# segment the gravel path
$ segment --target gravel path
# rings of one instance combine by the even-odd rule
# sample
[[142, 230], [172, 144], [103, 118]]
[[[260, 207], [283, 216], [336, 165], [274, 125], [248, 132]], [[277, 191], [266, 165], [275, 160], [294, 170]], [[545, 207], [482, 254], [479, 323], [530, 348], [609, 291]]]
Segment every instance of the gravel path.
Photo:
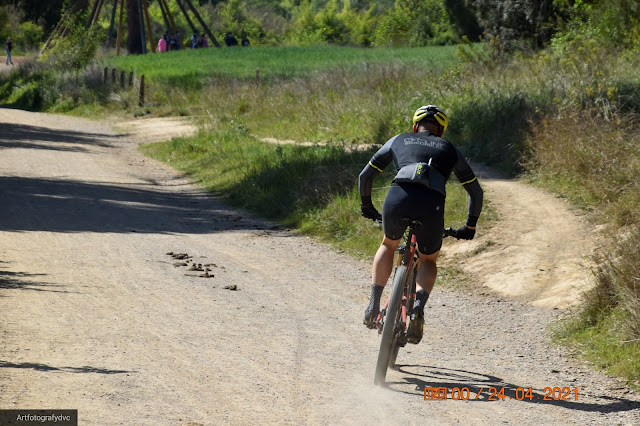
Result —
[[[447, 242], [444, 262], [461, 264], [477, 282], [458, 291], [437, 287], [430, 300], [424, 342], [399, 353], [400, 371], [389, 372], [387, 389], [372, 386], [379, 336], [359, 324], [368, 296], [370, 265], [227, 206], [199, 189], [171, 169], [141, 156], [136, 150], [138, 138], [115, 133], [111, 125], [75, 118], [0, 109], [0, 408], [78, 408], [81, 425], [244, 424], [428, 424], [640, 424], [640, 395], [627, 391], [619, 382], [590, 370], [561, 348], [549, 345], [546, 328], [573, 303], [578, 292], [588, 284], [582, 257], [590, 244], [559, 232], [578, 220], [561, 201], [520, 183], [495, 178], [486, 173], [483, 182], [506, 226], [487, 231], [470, 243]], [[424, 401], [424, 387], [448, 387], [447, 401]], [[544, 400], [546, 386], [572, 389], [566, 401]], [[452, 388], [468, 388], [470, 401], [452, 400]], [[532, 401], [515, 399], [518, 387], [532, 388]], [[489, 400], [490, 388], [504, 389], [505, 400]], [[185, 260], [166, 253], [188, 253], [187, 266], [174, 266]], [[187, 271], [191, 263], [202, 264], [202, 271]]]

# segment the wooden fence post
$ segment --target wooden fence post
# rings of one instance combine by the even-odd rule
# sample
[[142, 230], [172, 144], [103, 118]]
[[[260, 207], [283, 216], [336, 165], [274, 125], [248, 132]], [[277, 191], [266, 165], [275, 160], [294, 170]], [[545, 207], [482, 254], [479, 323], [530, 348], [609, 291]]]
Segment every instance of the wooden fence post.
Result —
[[116, 72], [117, 72], [116, 68], [112, 68], [112, 72], [111, 74], [112, 80], [112, 84], [115, 84], [116, 80]]
[[129, 76], [129, 88], [130, 90], [133, 86], [133, 81], [134, 75], [133, 71], [130, 71]]
[[125, 71], [123, 70], [121, 70], [120, 77], [120, 83], [121, 89], [125, 90]]
[[145, 78], [143, 74], [141, 77], [140, 84], [139, 101], [139, 105], [140, 107], [144, 106], [144, 97], [145, 95], [144, 90], [144, 86]]
[[106, 85], [108, 81], [108, 67], [105, 67], [104, 70], [104, 82], [102, 82]]

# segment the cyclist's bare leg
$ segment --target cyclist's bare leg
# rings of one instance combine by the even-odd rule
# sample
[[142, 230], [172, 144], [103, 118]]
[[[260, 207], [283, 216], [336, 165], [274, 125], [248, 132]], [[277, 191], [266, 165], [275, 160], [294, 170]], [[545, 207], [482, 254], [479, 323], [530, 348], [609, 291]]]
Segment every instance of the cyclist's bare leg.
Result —
[[385, 236], [374, 258], [372, 270], [372, 284], [382, 287], [385, 286], [392, 272], [394, 255], [397, 249], [401, 239], [395, 240], [391, 240]]
[[376, 319], [378, 315], [381, 295], [384, 287], [391, 274], [393, 267], [393, 261], [396, 250], [401, 240], [390, 240], [385, 236], [374, 258], [372, 269], [372, 277], [371, 294], [369, 304], [365, 312], [364, 324], [369, 328], [376, 328]]
[[420, 266], [416, 278], [416, 291], [423, 289], [430, 294], [434, 286], [437, 275], [437, 267], [436, 262], [439, 255], [439, 251], [429, 255], [425, 255], [419, 252]]

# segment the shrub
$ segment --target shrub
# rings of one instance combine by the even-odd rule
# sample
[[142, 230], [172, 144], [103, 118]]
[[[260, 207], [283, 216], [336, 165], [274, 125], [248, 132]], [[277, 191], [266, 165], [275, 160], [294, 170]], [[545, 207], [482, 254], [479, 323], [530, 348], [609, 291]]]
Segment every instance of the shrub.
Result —
[[44, 35], [44, 31], [42, 27], [38, 25], [28, 21], [20, 23], [20, 32], [16, 39], [16, 44], [20, 45], [23, 49], [38, 49], [40, 44], [43, 40]]
[[396, 0], [393, 8], [382, 16], [375, 32], [375, 44], [383, 46], [421, 46], [451, 44], [459, 40], [451, 26], [447, 12], [440, 0]]

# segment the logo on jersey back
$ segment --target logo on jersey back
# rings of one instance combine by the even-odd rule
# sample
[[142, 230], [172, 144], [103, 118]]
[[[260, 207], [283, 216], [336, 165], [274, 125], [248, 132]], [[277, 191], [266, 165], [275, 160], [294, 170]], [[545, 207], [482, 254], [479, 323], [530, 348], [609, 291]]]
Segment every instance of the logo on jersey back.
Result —
[[440, 150], [444, 149], [445, 145], [443, 142], [428, 140], [413, 137], [409, 137], [404, 139], [404, 145], [419, 145], [431, 147]]

